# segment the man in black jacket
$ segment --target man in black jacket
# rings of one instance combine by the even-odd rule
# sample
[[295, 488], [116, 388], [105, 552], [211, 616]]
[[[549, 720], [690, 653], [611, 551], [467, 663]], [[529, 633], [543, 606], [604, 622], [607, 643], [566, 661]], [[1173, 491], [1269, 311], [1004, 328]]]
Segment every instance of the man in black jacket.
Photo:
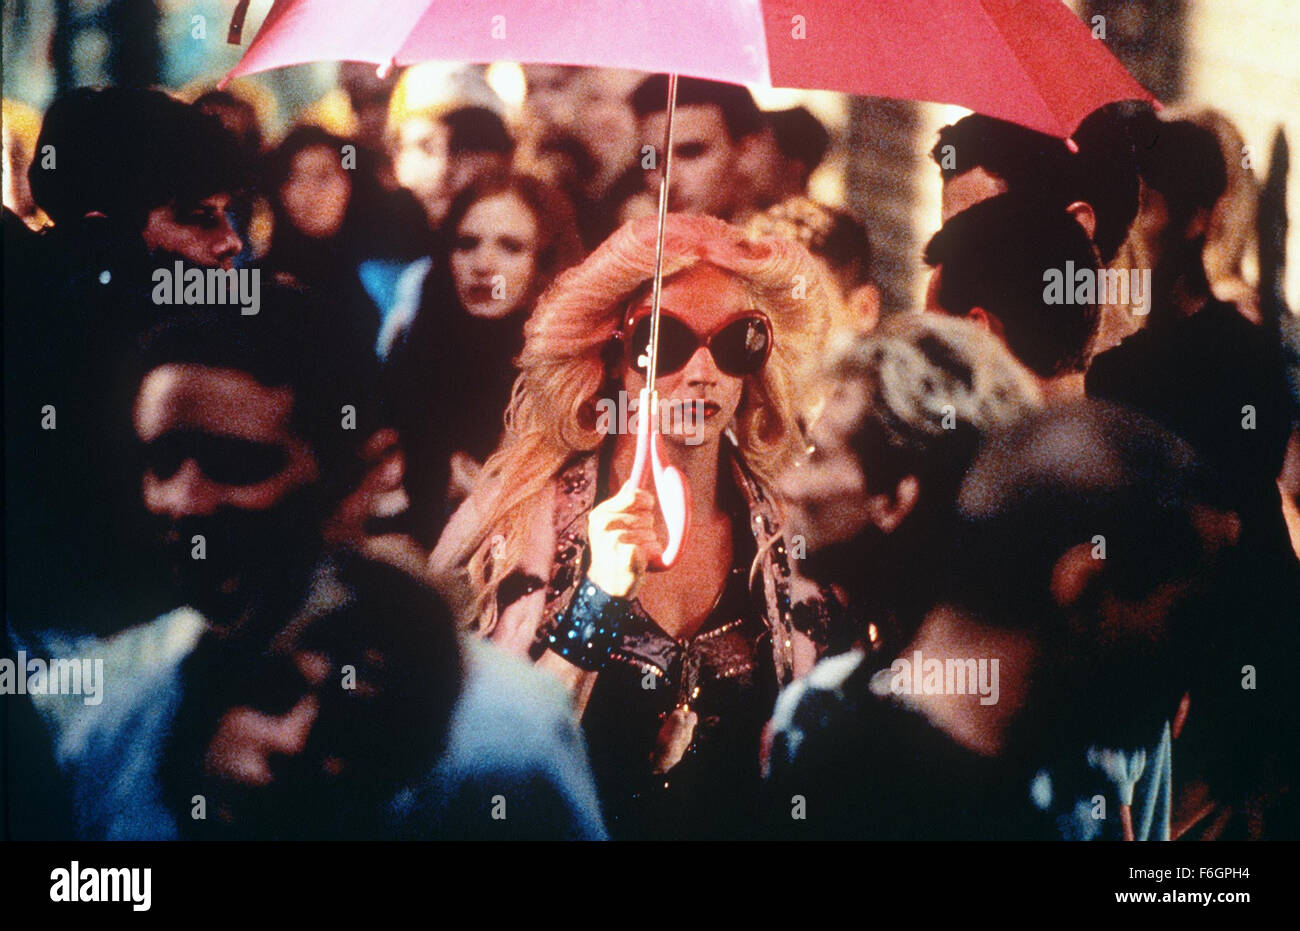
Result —
[[171, 268], [176, 258], [197, 266], [230, 268], [242, 245], [226, 212], [233, 195], [246, 181], [236, 144], [213, 117], [155, 90], [82, 88], [56, 100], [47, 112], [29, 173], [34, 197], [56, 225], [36, 236], [5, 219], [6, 610], [11, 624], [24, 628], [57, 626], [103, 632], [161, 609], [148, 560], [141, 554], [134, 502], [138, 479], [123, 452], [130, 448], [129, 397], [123, 363], [130, 358], [138, 334], [157, 312], [146, 299], [156, 268]]

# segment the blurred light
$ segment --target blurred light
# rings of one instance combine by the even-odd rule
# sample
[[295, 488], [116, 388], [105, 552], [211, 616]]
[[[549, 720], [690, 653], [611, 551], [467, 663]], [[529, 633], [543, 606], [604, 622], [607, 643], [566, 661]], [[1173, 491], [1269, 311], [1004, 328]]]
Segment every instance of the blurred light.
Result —
[[482, 106], [501, 114], [504, 109], [503, 102], [488, 84], [478, 68], [463, 63], [438, 61], [416, 64], [405, 70], [398, 82], [390, 101], [388, 122], [390, 127], [400, 125], [410, 114], [443, 112], [462, 106]]
[[747, 85], [760, 109], [767, 110], [779, 110], [788, 109], [799, 105], [803, 102], [808, 92], [803, 90], [790, 88], [773, 88], [760, 85]]
[[512, 114], [516, 113], [521, 109], [526, 92], [526, 84], [524, 72], [519, 64], [511, 62], [494, 62], [486, 70], [485, 79], [488, 85], [504, 103], [507, 111]]
[[451, 62], [426, 62], [412, 66], [403, 73], [400, 82], [401, 91], [406, 108], [410, 111], [416, 111], [439, 107], [446, 104], [456, 96], [457, 88], [455, 74], [462, 69], [463, 65]]
[[846, 201], [844, 172], [842, 165], [828, 160], [813, 173], [808, 185], [809, 196], [817, 202], [834, 207], [843, 207]]

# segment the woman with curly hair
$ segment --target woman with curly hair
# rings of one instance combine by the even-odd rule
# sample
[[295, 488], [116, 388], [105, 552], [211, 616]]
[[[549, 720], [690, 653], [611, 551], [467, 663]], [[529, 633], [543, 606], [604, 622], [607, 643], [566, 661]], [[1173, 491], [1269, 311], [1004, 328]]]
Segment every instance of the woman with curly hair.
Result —
[[669, 215], [665, 236], [657, 387], [664, 459], [683, 473], [691, 490], [691, 530], [677, 559], [667, 571], [646, 571], [660, 552], [663, 527], [652, 492], [629, 483], [636, 451], [635, 420], [619, 416], [644, 387], [656, 226], [652, 217], [627, 224], [544, 294], [529, 321], [504, 441], [485, 465], [483, 480], [450, 523], [431, 559], [432, 574], [446, 593], [463, 604], [472, 629], [556, 672], [574, 690], [612, 834], [617, 837], [742, 837], [754, 830], [758, 794], [760, 734], [779, 688], [811, 665], [835, 611], [830, 596], [790, 576], [790, 555], [779, 526], [782, 507], [767, 489], [783, 463], [803, 448], [795, 416], [804, 402], [804, 370], [823, 344], [835, 297], [805, 249], [785, 240], [749, 240], [735, 227], [708, 217]]

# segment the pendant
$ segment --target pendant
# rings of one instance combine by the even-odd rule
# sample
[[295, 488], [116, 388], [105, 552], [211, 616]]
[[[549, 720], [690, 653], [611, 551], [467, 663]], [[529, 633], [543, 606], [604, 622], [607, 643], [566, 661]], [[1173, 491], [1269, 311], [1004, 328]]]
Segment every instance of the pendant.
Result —
[[688, 704], [683, 703], [668, 713], [658, 734], [656, 750], [652, 758], [654, 774], [664, 774], [677, 765], [681, 760], [692, 742], [699, 719], [697, 714], [691, 710]]

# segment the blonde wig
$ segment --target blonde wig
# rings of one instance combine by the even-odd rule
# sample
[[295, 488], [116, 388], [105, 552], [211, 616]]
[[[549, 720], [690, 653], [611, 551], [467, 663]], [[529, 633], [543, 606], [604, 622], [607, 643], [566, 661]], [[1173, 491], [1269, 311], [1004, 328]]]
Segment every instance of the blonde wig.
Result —
[[[488, 635], [496, 625], [496, 597], [499, 586], [520, 564], [529, 528], [550, 520], [555, 498], [553, 481], [574, 456], [596, 450], [607, 439], [595, 406], [604, 393], [621, 388], [609, 350], [630, 300], [653, 278], [656, 218], [646, 217], [625, 224], [579, 265], [562, 274], [541, 297], [525, 329], [525, 342], [501, 445], [485, 464], [482, 484], [497, 490], [493, 499], [482, 504], [482, 518], [455, 560], [466, 567], [473, 597], [470, 624]], [[802, 446], [796, 418], [804, 401], [800, 373], [823, 344], [837, 299], [816, 262], [801, 245], [782, 239], [748, 239], [739, 229], [711, 217], [670, 215], [667, 221], [663, 265], [664, 279], [704, 263], [736, 276], [772, 323], [774, 348], [762, 372], [748, 378], [732, 428], [743, 457], [760, 482], [768, 486], [779, 467]]]

